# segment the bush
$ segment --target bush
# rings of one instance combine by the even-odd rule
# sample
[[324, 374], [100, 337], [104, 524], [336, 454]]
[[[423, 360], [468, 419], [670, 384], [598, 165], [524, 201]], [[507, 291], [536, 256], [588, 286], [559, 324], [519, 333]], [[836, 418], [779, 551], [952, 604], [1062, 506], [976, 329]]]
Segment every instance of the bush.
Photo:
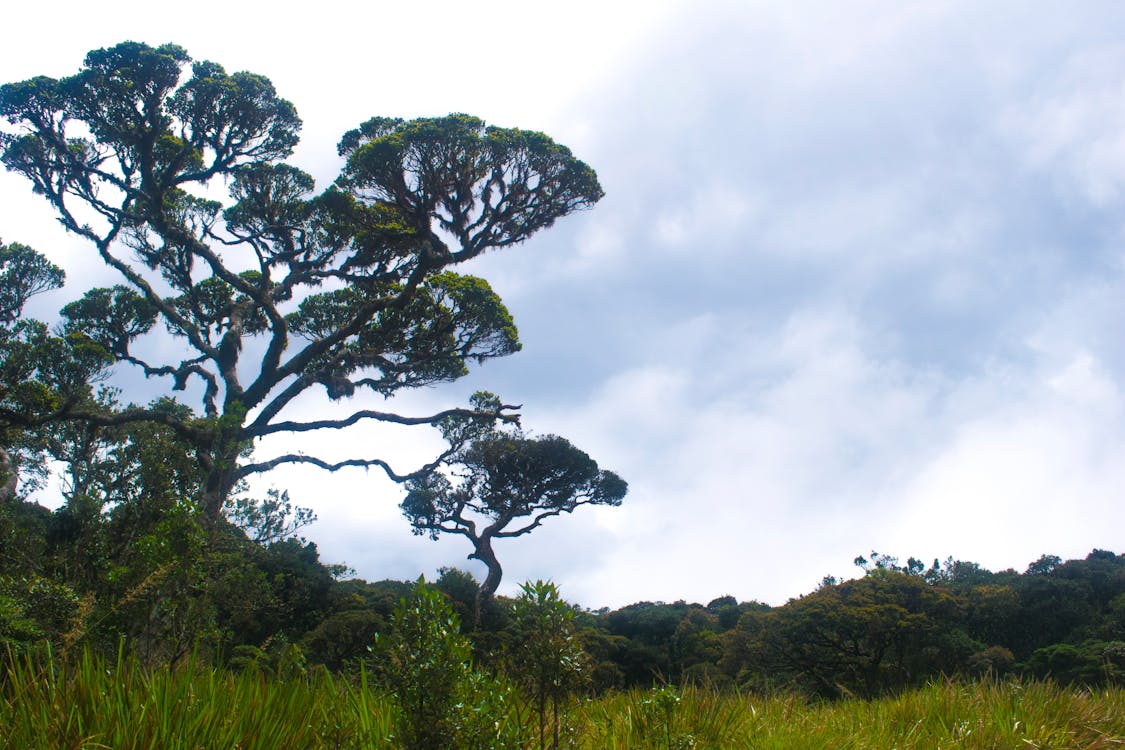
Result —
[[429, 587], [420, 579], [410, 596], [402, 599], [394, 611], [389, 637], [377, 638], [375, 650], [380, 657], [383, 679], [392, 693], [398, 709], [395, 723], [397, 739], [406, 750], [474, 750], [481, 748], [500, 750], [523, 748], [522, 736], [515, 693], [507, 684], [471, 669], [469, 641], [460, 632], [459, 619], [441, 593]]
[[553, 747], [559, 747], [560, 721], [560, 703], [572, 692], [585, 683], [587, 658], [574, 632], [573, 611], [559, 595], [557, 587], [549, 582], [524, 583], [513, 607], [514, 643], [509, 659], [511, 672], [531, 694], [538, 719], [540, 748], [545, 747], [546, 714], [549, 702], [552, 710], [554, 731]]
[[1122, 681], [1125, 677], [1125, 642], [1089, 640], [1079, 645], [1067, 644], [1058, 644], [1038, 649], [1032, 654], [1025, 665], [1027, 672], [1039, 679], [1049, 678], [1063, 684], [1097, 685]]
[[67, 586], [32, 573], [20, 577], [0, 576], [0, 641], [21, 648], [43, 639], [62, 644], [63, 637], [75, 628], [81, 615], [79, 597]]

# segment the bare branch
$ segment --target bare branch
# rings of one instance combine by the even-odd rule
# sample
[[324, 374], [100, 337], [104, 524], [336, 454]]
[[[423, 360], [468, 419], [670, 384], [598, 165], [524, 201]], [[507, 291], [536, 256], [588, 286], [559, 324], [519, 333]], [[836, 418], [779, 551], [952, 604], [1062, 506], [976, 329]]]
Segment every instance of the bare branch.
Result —
[[265, 424], [257, 428], [258, 420], [246, 430], [250, 436], [259, 437], [279, 432], [305, 432], [323, 429], [337, 429], [350, 426], [364, 420], [371, 420], [408, 426], [436, 424], [446, 419], [455, 417], [486, 420], [498, 419], [508, 423], [518, 423], [519, 415], [511, 412], [522, 408], [522, 405], [513, 405], [503, 404], [495, 411], [480, 411], [464, 408], [448, 409], [429, 416], [421, 417], [409, 417], [390, 412], [367, 410], [358, 411], [345, 418], [337, 420], [321, 420], [310, 422], [298, 422], [288, 421]]
[[303, 454], [287, 454], [265, 461], [241, 466], [238, 471], [239, 478], [268, 471], [285, 464], [309, 464], [331, 472], [350, 467], [367, 468], [377, 467], [383, 470], [387, 477], [398, 483], [403, 483], [420, 477], [432, 471], [448, 458], [449, 452], [445, 452], [436, 460], [410, 473], [400, 474], [394, 471], [387, 462], [381, 459], [351, 459], [335, 462], [330, 462], [316, 457]]
[[557, 508], [553, 510], [544, 512], [535, 517], [533, 521], [522, 528], [510, 530], [498, 530], [493, 535], [494, 538], [508, 538], [523, 535], [540, 526], [545, 519], [551, 517], [571, 512], [577, 507], [591, 503], [591, 498], [586, 498], [569, 505]]

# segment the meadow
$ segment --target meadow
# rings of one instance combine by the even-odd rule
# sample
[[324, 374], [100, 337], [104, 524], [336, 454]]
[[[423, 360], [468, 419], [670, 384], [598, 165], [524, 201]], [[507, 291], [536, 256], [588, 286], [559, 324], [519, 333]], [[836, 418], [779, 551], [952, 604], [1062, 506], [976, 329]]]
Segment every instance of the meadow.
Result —
[[[780, 749], [784, 748], [887, 749], [925, 748], [1095, 750], [1125, 746], [1125, 688], [1089, 689], [1063, 688], [1048, 681], [986, 681], [933, 681], [925, 687], [874, 700], [809, 701], [794, 695], [751, 695], [699, 687], [638, 689], [573, 701], [558, 717], [559, 748], [590, 750], [715, 748]], [[237, 748], [241, 750], [394, 748], [395, 703], [361, 676], [352, 681], [321, 671], [287, 680], [252, 670], [234, 672], [191, 664], [147, 671], [127, 657], [113, 667], [100, 657], [87, 654], [68, 659], [38, 659], [27, 655], [6, 657], [0, 677], [0, 748], [48, 748], [90, 750]], [[518, 744], [496, 744], [484, 736], [475, 747], [540, 747], [534, 714], [525, 702], [514, 701], [496, 722], [496, 736], [519, 737]], [[553, 747], [553, 727], [549, 728], [546, 747]]]

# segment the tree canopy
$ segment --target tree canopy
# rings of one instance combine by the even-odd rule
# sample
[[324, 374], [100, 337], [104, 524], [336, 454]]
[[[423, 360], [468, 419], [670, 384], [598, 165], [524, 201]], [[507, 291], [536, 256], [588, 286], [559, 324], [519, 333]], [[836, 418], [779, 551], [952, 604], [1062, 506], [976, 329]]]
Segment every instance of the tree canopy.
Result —
[[[336, 461], [300, 452], [242, 461], [253, 440], [277, 433], [345, 428], [365, 420], [405, 424], [437, 424], [453, 415], [484, 422], [515, 419], [514, 408], [492, 401], [489, 410], [455, 409], [420, 417], [360, 408], [341, 418], [302, 422], [284, 418], [293, 399], [319, 386], [334, 401], [366, 390], [387, 398], [404, 389], [455, 380], [474, 363], [516, 352], [520, 345], [512, 317], [485, 280], [456, 273], [452, 268], [491, 249], [517, 244], [573, 211], [590, 207], [604, 195], [593, 170], [542, 133], [489, 126], [465, 114], [410, 120], [374, 117], [343, 137], [338, 150], [345, 163], [336, 183], [317, 193], [313, 177], [287, 162], [302, 127], [294, 105], [279, 96], [268, 78], [249, 72], [228, 73], [215, 62], [195, 61], [179, 46], [128, 42], [89, 53], [80, 72], [62, 79], [40, 77], [0, 86], [0, 115], [11, 127], [0, 135], [1, 160], [50, 202], [64, 228], [89, 241], [101, 259], [121, 275], [120, 285], [92, 290], [63, 309], [62, 333], [114, 362], [128, 365], [199, 401], [191, 412], [145, 405], [108, 410], [57, 400], [33, 410], [4, 407], [7, 423], [28, 428], [65, 418], [105, 425], [141, 420], [166, 424], [192, 445], [204, 475], [201, 505], [207, 517], [216, 518], [239, 479], [287, 463], [307, 463], [333, 470], [346, 466], [378, 467], [399, 482], [433, 468], [438, 462], [399, 474], [381, 458], [366, 455]], [[0, 312], [6, 322], [25, 296], [62, 280], [16, 245], [24, 286], [4, 287]], [[146, 337], [174, 336], [183, 356], [145, 344]]]

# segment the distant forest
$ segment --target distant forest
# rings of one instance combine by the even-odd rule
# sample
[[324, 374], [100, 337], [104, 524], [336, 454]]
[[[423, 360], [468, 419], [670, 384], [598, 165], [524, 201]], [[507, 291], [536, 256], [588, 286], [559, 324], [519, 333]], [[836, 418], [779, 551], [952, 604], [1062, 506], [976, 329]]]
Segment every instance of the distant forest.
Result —
[[[575, 637], [589, 661], [584, 689], [595, 692], [627, 687], [694, 683], [768, 691], [796, 690], [817, 697], [871, 696], [923, 684], [937, 676], [1022, 675], [1085, 684], [1120, 682], [1125, 675], [1125, 556], [1096, 549], [1079, 561], [1043, 556], [1024, 571], [991, 572], [974, 563], [950, 560], [928, 566], [876, 554], [856, 559], [865, 574], [850, 581], [825, 580], [815, 591], [776, 607], [723, 596], [707, 603], [641, 602], [613, 610], [590, 611], [573, 605]], [[90, 648], [112, 655], [123, 641], [131, 653], [152, 666], [201, 656], [232, 668], [281, 669], [292, 663], [344, 673], [379, 670], [371, 646], [389, 627], [396, 604], [414, 590], [414, 582], [349, 579], [341, 568], [321, 563], [316, 545], [299, 537], [294, 526], [303, 516], [282, 501], [245, 506], [207, 542], [208, 534], [185, 506], [166, 495], [167, 504], [121, 500], [107, 512], [75, 502], [53, 511], [28, 501], [7, 501], [0, 508], [0, 642], [19, 651], [47, 641], [57, 649]], [[471, 627], [479, 583], [461, 569], [443, 569], [431, 584], [458, 614], [480, 665], [496, 665], [512, 643], [512, 599], [489, 598], [477, 628]], [[161, 462], [156, 479], [174, 484], [174, 463]]]

